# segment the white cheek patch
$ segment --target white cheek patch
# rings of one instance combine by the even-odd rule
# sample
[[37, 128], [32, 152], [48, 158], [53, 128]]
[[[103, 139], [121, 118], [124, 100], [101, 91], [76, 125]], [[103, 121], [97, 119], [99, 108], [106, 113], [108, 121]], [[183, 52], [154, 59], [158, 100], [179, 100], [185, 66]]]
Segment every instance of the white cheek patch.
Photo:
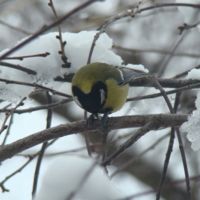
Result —
[[106, 94], [104, 90], [102, 89], [100, 89], [100, 93], [101, 103], [102, 105], [106, 99]]
[[121, 79], [122, 79], [123, 82], [124, 80], [124, 74], [123, 73], [120, 69], [116, 69], [119, 71]]
[[74, 96], [74, 100], [78, 106], [82, 108], [82, 106], [80, 102], [79, 101], [77, 96]]

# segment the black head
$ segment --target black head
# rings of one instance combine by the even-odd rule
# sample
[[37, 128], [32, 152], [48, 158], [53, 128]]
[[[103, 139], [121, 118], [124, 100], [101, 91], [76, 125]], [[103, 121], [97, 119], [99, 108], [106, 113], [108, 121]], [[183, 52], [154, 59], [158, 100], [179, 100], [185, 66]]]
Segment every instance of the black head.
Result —
[[87, 111], [91, 113], [99, 113], [100, 109], [101, 110], [105, 103], [107, 96], [107, 88], [105, 84], [103, 82], [99, 81], [92, 86], [92, 88], [90, 92], [86, 94], [76, 86], [73, 86], [72, 88], [72, 92], [74, 96], [74, 98], [77, 104], [79, 105]]

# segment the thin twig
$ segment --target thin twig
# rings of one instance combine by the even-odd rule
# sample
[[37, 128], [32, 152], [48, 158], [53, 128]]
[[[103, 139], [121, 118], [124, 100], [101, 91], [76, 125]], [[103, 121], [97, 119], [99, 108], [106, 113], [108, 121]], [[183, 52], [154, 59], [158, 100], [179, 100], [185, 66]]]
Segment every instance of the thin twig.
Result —
[[[37, 162], [35, 170], [34, 177], [32, 193], [32, 199], [34, 199], [36, 193], [38, 180], [39, 174], [40, 169], [41, 165], [45, 150], [48, 145], [48, 141], [47, 141], [45, 142], [44, 142], [40, 151]], [[47, 111], [47, 117], [46, 121], [47, 121], [46, 125], [46, 129], [47, 129], [51, 127], [52, 115], [52, 110], [50, 107]], [[46, 92], [47, 99], [47, 103], [50, 104], [52, 103], [52, 98], [50, 94], [49, 96], [49, 92]]]
[[[51, 157], [59, 155], [71, 153], [78, 152], [85, 150], [86, 150], [86, 146], [84, 146], [82, 147], [73, 149], [64, 151], [60, 151], [53, 153], [45, 153], [44, 157]], [[23, 157], [32, 156], [32, 154], [27, 154], [19, 153], [21, 154], [17, 154], [16, 156]], [[95, 147], [100, 146], [102, 145], [99, 143], [94, 143], [96, 144], [92, 144], [91, 147], [92, 148], [94, 149]]]
[[107, 145], [108, 147], [107, 142], [108, 133], [110, 132], [107, 131], [102, 131], [102, 143], [101, 141], [102, 145], [102, 163], [107, 157], [107, 150], [108, 152]]
[[24, 85], [32, 87], [39, 88], [43, 89], [43, 90], [51, 92], [53, 95], [58, 95], [66, 97], [70, 97], [71, 99], [71, 96], [63, 93], [61, 92], [59, 92], [50, 88], [48, 88], [44, 86], [34, 83], [23, 82], [12, 80], [4, 79], [0, 78], [1, 83], [2, 82], [5, 82], [7, 84], [13, 84]]
[[[155, 186], [155, 189], [147, 190], [149, 191], [139, 193], [132, 195], [128, 196], [124, 198], [116, 199], [119, 200], [130, 200], [138, 198], [142, 196], [150, 194], [155, 193], [156, 188], [157, 189]], [[185, 177], [184, 179], [176, 180], [178, 181], [171, 182], [167, 184], [163, 187], [164, 189], [173, 187], [175, 185], [179, 185], [186, 182]], [[195, 176], [191, 177], [190, 178], [191, 181], [195, 181], [199, 182], [200, 180], [200, 175]]]
[[196, 23], [191, 25], [189, 25], [185, 23], [183, 23], [183, 26], [179, 26], [178, 29], [180, 30], [180, 34], [182, 34], [183, 31], [186, 30], [194, 28], [200, 24], [200, 22]]
[[127, 149], [131, 146], [137, 141], [144, 135], [151, 130], [154, 130], [158, 128], [159, 127], [159, 123], [158, 123], [156, 118], [154, 117], [152, 117], [144, 126], [137, 130], [137, 132], [130, 138], [124, 143], [115, 151], [106, 159], [102, 162], [102, 166], [106, 166], [110, 164], [120, 155]]
[[179, 53], [172, 52], [160, 49], [137, 49], [127, 48], [115, 45], [113, 45], [113, 48], [134, 53], [153, 53], [162, 54], [166, 54], [174, 56], [179, 56], [190, 57], [199, 58], [200, 56], [199, 54], [193, 54], [181, 52]]
[[5, 145], [6, 143], [6, 141], [10, 132], [11, 125], [13, 121], [13, 114], [15, 113], [12, 113], [10, 119], [8, 126], [6, 130], [6, 131], [3, 141], [1, 145]]
[[[66, 41], [63, 42], [62, 38], [61, 25], [58, 25], [59, 36], [56, 36], [56, 38], [60, 41], [61, 51], [59, 51], [59, 54], [61, 54], [61, 58], [64, 64], [61, 66], [64, 68], [68, 68], [72, 65], [68, 62], [67, 61], [68, 59], [65, 53], [65, 49], [64, 48], [66, 44]], [[53, 3], [53, 0], [50, 0], [50, 3], [47, 4], [52, 8], [52, 10], [56, 19], [57, 21], [58, 17]]]
[[[198, 79], [174, 79], [174, 77], [172, 78], [159, 78], [157, 79], [161, 85], [161, 86], [165, 88], [178, 88], [183, 87], [188, 85], [200, 83], [200, 80]], [[152, 80], [146, 77], [145, 78], [135, 79], [131, 80], [129, 83], [130, 87], [138, 87], [142, 86], [143, 87], [154, 87], [153, 83], [149, 82]], [[74, 74], [72, 72], [71, 74], [65, 75], [64, 74], [64, 78], [62, 77], [58, 77], [54, 78], [54, 81], [65, 82], [71, 82], [73, 78]]]
[[23, 33], [27, 35], [29, 35], [34, 34], [27, 31], [23, 30], [18, 27], [13, 26], [7, 23], [2, 21], [3, 20], [0, 20], [0, 24], [2, 24], [12, 29]]
[[39, 54], [31, 55], [21, 56], [11, 57], [7, 57], [1, 60], [12, 60], [17, 59], [18, 60], [22, 60], [26, 58], [37, 57], [46, 57], [51, 54], [48, 52]]
[[97, 164], [97, 159], [96, 159], [89, 168], [88, 168], [83, 177], [81, 177], [80, 181], [77, 186], [74, 190], [75, 191], [72, 191], [66, 199], [66, 200], [70, 200], [75, 196], [78, 191], [79, 190], [83, 187], [85, 183], [91, 174], [91, 172], [92, 174]]
[[[65, 99], [58, 102], [52, 103], [53, 104], [48, 104], [40, 106], [32, 107], [25, 109], [18, 109], [13, 112], [19, 114], [25, 113], [27, 113], [31, 112], [45, 109], [58, 107], [66, 103], [73, 101], [73, 99], [71, 98], [69, 99]], [[196, 83], [198, 84], [194, 84], [183, 87], [180, 87], [180, 88], [168, 91], [165, 91], [167, 95], [176, 93], [192, 89], [198, 88], [200, 87], [200, 83]], [[127, 102], [132, 101], [144, 99], [154, 98], [162, 96], [162, 94], [160, 93], [153, 93], [155, 94], [141, 96], [130, 98], [127, 99]], [[0, 113], [5, 112], [11, 112], [12, 109], [0, 109]]]
[[138, 4], [138, 5], [135, 6], [134, 9], [130, 9], [122, 13], [116, 15], [112, 17], [108, 20], [101, 26], [98, 28], [99, 32], [95, 35], [91, 46], [87, 62], [88, 65], [91, 61], [92, 54], [96, 43], [96, 42], [102, 33], [104, 33], [106, 28], [112, 23], [120, 19], [122, 19], [128, 17], [135, 17], [136, 14], [139, 14], [145, 11], [146, 11], [163, 7], [177, 7], [181, 6], [186, 7], [196, 8], [200, 9], [200, 5], [195, 4], [179, 3], [170, 3], [156, 4], [153, 6], [146, 7], [141, 9], [139, 7], [141, 3], [140, 1]]
[[[200, 87], [200, 83], [196, 84], [194, 84], [183, 87], [176, 89], [168, 91], [165, 91], [165, 92], [167, 95], [177, 93], [188, 90], [198, 88]], [[154, 98], [162, 96], [162, 93], [155, 93], [153, 94], [141, 96], [130, 98], [127, 99], [127, 103], [129, 101], [132, 101], [144, 99]]]
[[96, 42], [102, 33], [104, 33], [106, 28], [108, 27], [108, 25], [120, 19], [127, 17], [134, 17], [134, 15], [138, 12], [140, 3], [138, 3], [138, 4], [134, 9], [126, 11], [120, 14], [118, 14], [112, 17], [107, 21], [100, 27], [98, 28], [99, 32], [96, 33], [92, 42], [92, 43], [89, 53], [87, 63], [88, 65], [91, 61], [92, 53], [93, 53], [96, 43]]
[[[163, 187], [165, 180], [167, 172], [168, 166], [172, 151], [173, 151], [173, 148], [175, 136], [175, 129], [173, 128], [171, 128], [171, 131], [170, 138], [167, 151], [166, 156], [164, 163], [162, 176], [160, 181], [156, 197], [156, 200], [159, 200], [160, 198]], [[177, 92], [175, 101], [174, 106], [174, 110], [176, 114], [178, 107], [180, 100], [180, 94], [182, 93], [178, 93]]]
[[20, 65], [17, 65], [10, 63], [0, 61], [0, 65], [2, 66], [11, 68], [19, 70], [32, 75], [36, 75], [38, 73], [36, 71], [26, 68]]
[[158, 77], [161, 77], [163, 74], [165, 70], [173, 55], [173, 54], [176, 50], [179, 46], [183, 40], [189, 33], [190, 32], [184, 32], [183, 36], [182, 34], [180, 38], [179, 37], [175, 43], [174, 41], [174, 46], [172, 48], [171, 52], [172, 54], [167, 56], [166, 57], [166, 58], [162, 64], [159, 69], [160, 69], [158, 75]]
[[25, 97], [11, 110], [12, 111], [7, 113], [6, 112], [5, 117], [0, 130], [0, 135], [6, 128], [7, 130], [7, 126], [5, 125], [8, 119], [14, 112], [17, 108], [24, 105], [23, 101], [27, 98]]
[[[20, 172], [32, 161], [33, 161], [34, 158], [39, 155], [40, 151], [39, 151], [33, 155], [30, 156], [28, 155], [25, 156], [29, 158], [28, 161], [27, 161], [19, 168], [11, 174], [4, 179], [4, 180], [0, 182], [0, 187], [1, 187], [3, 192], [9, 191], [10, 190], [6, 189], [4, 185], [7, 180], [8, 180], [16, 174]], [[57, 139], [55, 139], [49, 143], [47, 147], [48, 147], [54, 143]]]
[[[88, 154], [91, 158], [92, 155], [92, 152], [90, 146], [89, 135], [87, 131], [86, 133], [85, 131], [84, 136], [85, 141]], [[87, 120], [87, 113], [88, 112], [84, 111], [84, 120]]]
[[177, 76], [172, 77], [173, 79], [178, 78], [180, 78], [187, 75], [188, 73], [189, 72], [193, 69], [200, 69], [200, 65], [199, 65], [195, 67], [192, 67], [192, 68], [181, 73], [176, 75]]
[[20, 170], [23, 170], [35, 157], [34, 155], [33, 157], [29, 157], [29, 160], [27, 161], [19, 168], [8, 176], [2, 181], [0, 183], [0, 187], [2, 188], [2, 192], [9, 192], [9, 190], [5, 188], [4, 184], [6, 184], [4, 183], [16, 174], [20, 172], [22, 171]]
[[23, 46], [27, 44], [31, 41], [36, 38], [40, 35], [42, 34], [61, 23], [65, 20], [67, 19], [79, 11], [83, 9], [93, 3], [97, 1], [103, 1], [101, 0], [89, 0], [87, 1], [82, 4], [78, 6], [62, 17], [51, 24], [38, 31], [34, 34], [17, 45], [11, 49], [7, 51], [2, 55], [0, 56], [0, 60], [7, 57], [9, 55]]
[[125, 169], [131, 165], [135, 162], [137, 161], [144, 155], [151, 150], [152, 150], [164, 139], [165, 139], [170, 135], [168, 134], [165, 135], [157, 140], [157, 141], [150, 146], [136, 157], [133, 158], [128, 161], [117, 168], [117, 170], [113, 172], [110, 176], [110, 178], [113, 178], [116, 174]]
[[[20, 114], [25, 113], [29, 113], [35, 111], [46, 109], [58, 107], [62, 105], [70, 102], [74, 100], [72, 99], [65, 99], [63, 100], [62, 100], [58, 102], [53, 103], [39, 106], [27, 108], [28, 109], [15, 110], [14, 113]], [[6, 109], [2, 108], [4, 109], [0, 109], [0, 113], [7, 112], [11, 112], [12, 109]]]
[[[184, 150], [181, 136], [179, 128], [174, 127], [176, 128], [175, 129], [177, 134], [179, 145], [180, 150], [183, 163], [184, 171], [185, 173], [186, 183], [188, 198], [190, 200], [192, 200], [191, 190], [189, 178], [189, 173], [188, 171], [186, 159]], [[159, 89], [163, 95], [164, 98], [166, 102], [171, 113], [175, 114], [175, 111], [172, 106], [164, 90], [157, 80], [156, 79], [155, 77], [154, 79], [153, 79], [156, 85]], [[171, 137], [173, 141], [173, 134]], [[159, 199], [158, 197], [157, 200]]]

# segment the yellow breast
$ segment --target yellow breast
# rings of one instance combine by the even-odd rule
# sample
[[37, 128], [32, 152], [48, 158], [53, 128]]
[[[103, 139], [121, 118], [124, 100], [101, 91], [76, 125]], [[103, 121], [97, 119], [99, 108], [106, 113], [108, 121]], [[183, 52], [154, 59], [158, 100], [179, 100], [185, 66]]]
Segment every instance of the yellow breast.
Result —
[[107, 89], [107, 99], [105, 105], [104, 104], [103, 109], [109, 108], [113, 108], [112, 112], [116, 112], [116, 111], [120, 110], [125, 103], [127, 98], [129, 87], [129, 85], [127, 84], [123, 86], [121, 86], [117, 85], [117, 82], [113, 79], [109, 79], [106, 81]]

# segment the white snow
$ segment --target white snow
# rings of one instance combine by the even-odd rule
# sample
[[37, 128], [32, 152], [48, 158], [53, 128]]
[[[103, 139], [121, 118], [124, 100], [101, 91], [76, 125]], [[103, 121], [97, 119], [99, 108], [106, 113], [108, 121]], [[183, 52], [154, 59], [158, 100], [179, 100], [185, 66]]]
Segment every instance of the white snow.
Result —
[[197, 95], [197, 98], [195, 103], [196, 105], [197, 110], [193, 111], [192, 115], [188, 118], [188, 121], [184, 123], [181, 127], [181, 131], [183, 132], [187, 132], [187, 138], [192, 144], [191, 143], [191, 148], [195, 151], [199, 150], [200, 148], [200, 119], [200, 90]]
[[[26, 82], [31, 83], [37, 83], [54, 89], [60, 91], [64, 93], [71, 94], [70, 88], [68, 83], [55, 82], [54, 78], [58, 76], [62, 76], [65, 74], [74, 73], [81, 67], [87, 64], [87, 61], [92, 42], [97, 31], [82, 31], [78, 33], [70, 33], [68, 32], [62, 33], [63, 41], [67, 42], [65, 49], [66, 55], [72, 66], [68, 69], [60, 67], [63, 64], [59, 55], [58, 52], [60, 50], [59, 41], [54, 37], [59, 34], [57, 32], [49, 33], [41, 36], [26, 45], [17, 51], [10, 56], [22, 56], [48, 52], [51, 54], [46, 57], [36, 57], [23, 59], [23, 61], [17, 60], [11, 60], [8, 62], [18, 65], [22, 65], [22, 66], [36, 71], [38, 75], [30, 75], [19, 70], [13, 69], [6, 67], [2, 67], [0, 77], [6, 79], [10, 80]], [[91, 59], [91, 63], [96, 62], [102, 62], [114, 65], [122, 65], [123, 60], [111, 50], [113, 42], [111, 38], [104, 32], [99, 38], [96, 43]], [[15, 103], [25, 96], [27, 96], [33, 91], [33, 87], [29, 87], [15, 84], [5, 84], [4, 82], [0, 82], [1, 93], [0, 94], [0, 98], [7, 101]], [[142, 65], [133, 65], [129, 64], [129, 67], [145, 70]], [[23, 40], [19, 41], [20, 44], [25, 38]], [[0, 53], [1, 55], [5, 50]]]

